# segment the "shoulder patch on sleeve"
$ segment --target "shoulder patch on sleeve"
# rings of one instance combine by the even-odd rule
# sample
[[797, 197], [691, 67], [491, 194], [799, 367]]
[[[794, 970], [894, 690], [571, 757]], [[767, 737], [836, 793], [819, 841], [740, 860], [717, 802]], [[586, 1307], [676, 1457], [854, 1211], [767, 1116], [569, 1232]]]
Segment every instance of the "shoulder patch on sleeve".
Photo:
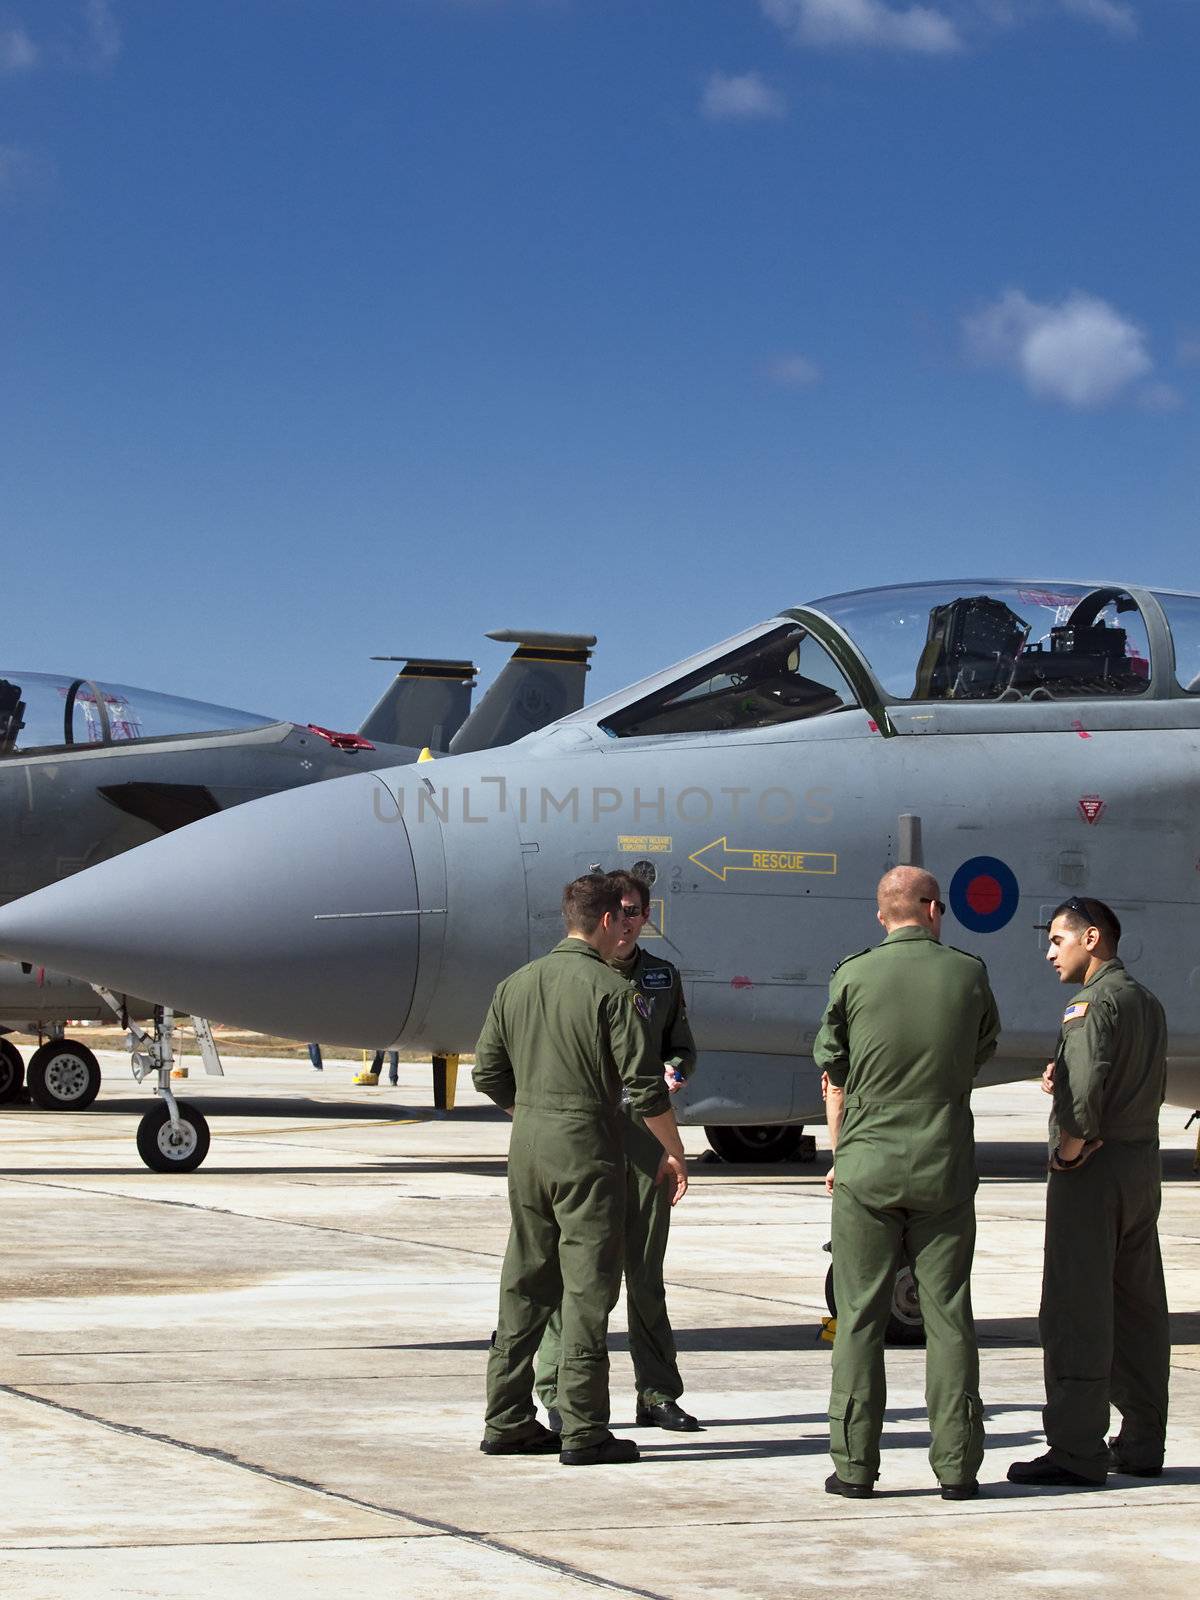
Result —
[[1089, 1002], [1083, 1001], [1078, 1001], [1073, 1003], [1066, 1008], [1062, 1019], [1064, 1024], [1081, 1019], [1087, 1014], [1089, 1007]]
[[866, 947], [864, 949], [846, 956], [837, 962], [831, 972], [831, 976], [837, 972], [847, 963], [871, 952], [872, 947]]

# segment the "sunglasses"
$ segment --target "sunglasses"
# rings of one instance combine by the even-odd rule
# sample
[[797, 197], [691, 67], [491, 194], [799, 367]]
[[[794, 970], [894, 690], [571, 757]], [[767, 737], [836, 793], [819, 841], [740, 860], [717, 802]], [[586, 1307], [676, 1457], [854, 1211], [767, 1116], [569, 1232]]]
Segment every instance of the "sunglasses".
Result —
[[946, 904], [940, 900], [924, 897], [921, 902], [936, 907], [940, 915], [944, 916], [946, 912]]
[[[1075, 896], [1062, 903], [1058, 913], [1069, 912], [1083, 917], [1089, 926], [1095, 927], [1108, 937], [1119, 940], [1121, 931], [1119, 922], [1114, 913], [1109, 912], [1101, 903], [1082, 897]], [[1051, 923], [1034, 925], [1041, 931], [1048, 931]]]
[[648, 911], [644, 911], [640, 905], [628, 905], [621, 903], [620, 910], [624, 918], [631, 920], [648, 916]]

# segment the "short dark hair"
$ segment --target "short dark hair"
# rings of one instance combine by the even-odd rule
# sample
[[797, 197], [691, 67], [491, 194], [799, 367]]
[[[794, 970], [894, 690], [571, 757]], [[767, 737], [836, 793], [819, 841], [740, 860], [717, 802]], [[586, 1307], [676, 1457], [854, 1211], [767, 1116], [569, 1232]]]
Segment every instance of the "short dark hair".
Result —
[[642, 912], [647, 912], [650, 904], [649, 888], [643, 878], [622, 869], [610, 871], [607, 876], [617, 887], [619, 896], [623, 898], [626, 894], [637, 894]]
[[588, 873], [565, 885], [562, 900], [562, 915], [567, 929], [577, 929], [586, 934], [593, 934], [605, 915], [618, 916], [620, 907], [620, 890], [608, 876], [600, 873]]
[[1051, 922], [1062, 916], [1074, 931], [1081, 932], [1090, 926], [1095, 926], [1115, 948], [1119, 943], [1121, 935], [1121, 924], [1115, 912], [1104, 902], [1094, 898], [1073, 896], [1056, 907], [1051, 917]]

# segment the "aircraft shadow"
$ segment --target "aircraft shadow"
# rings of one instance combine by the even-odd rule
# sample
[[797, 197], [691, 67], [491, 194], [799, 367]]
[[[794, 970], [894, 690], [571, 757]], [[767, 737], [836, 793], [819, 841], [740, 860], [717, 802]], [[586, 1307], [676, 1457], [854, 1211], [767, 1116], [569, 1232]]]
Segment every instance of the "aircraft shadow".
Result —
[[[981, 1141], [976, 1148], [977, 1165], [981, 1179], [989, 1184], [1037, 1182], [1046, 1178], [1047, 1147], [1044, 1141]], [[815, 1162], [784, 1162], [770, 1163], [707, 1161], [703, 1155], [698, 1159], [705, 1177], [726, 1176], [731, 1179], [753, 1176], [800, 1177], [810, 1179], [824, 1175], [829, 1166], [828, 1153], [822, 1150]], [[1185, 1149], [1167, 1149], [1162, 1152], [1164, 1182], [1197, 1182], [1193, 1153]]]
[[[976, 1323], [978, 1339], [981, 1346], [1027, 1346], [1036, 1349], [1040, 1344], [1036, 1317], [1017, 1318], [977, 1318]], [[1200, 1312], [1185, 1311], [1169, 1313], [1171, 1345], [1194, 1345], [1200, 1342]]]
[[[457, 1122], [484, 1122], [504, 1117], [502, 1113], [479, 1107], [468, 1107], [448, 1113], [436, 1111], [428, 1105], [412, 1106], [396, 1102], [365, 1104], [360, 1100], [341, 1101], [319, 1100], [302, 1097], [243, 1096], [223, 1098], [204, 1089], [197, 1093], [194, 1085], [174, 1087], [179, 1099], [197, 1104], [208, 1117], [237, 1116], [266, 1116], [287, 1118], [386, 1121], [405, 1119], [432, 1121], [450, 1118]], [[152, 1097], [108, 1098], [96, 1101], [91, 1108], [92, 1113], [104, 1115], [140, 1115], [157, 1102]]]
[[639, 1451], [644, 1462], [672, 1465], [677, 1462], [709, 1461], [728, 1462], [814, 1455], [828, 1456], [828, 1438], [742, 1441], [732, 1442], [724, 1448], [702, 1440], [702, 1435], [691, 1434], [686, 1437], [696, 1443], [645, 1444], [639, 1437]]
[[[395, 1176], [401, 1174], [457, 1174], [489, 1177], [504, 1173], [504, 1158], [454, 1162], [404, 1163], [390, 1161], [355, 1164], [351, 1169], [345, 1160], [321, 1164], [307, 1163], [272, 1165], [257, 1163], [229, 1165], [212, 1158], [201, 1168], [187, 1175], [191, 1181], [203, 1183], [206, 1177], [251, 1176], [328, 1176], [344, 1178], [351, 1172], [355, 1175]], [[138, 1161], [125, 1166], [115, 1165], [89, 1168], [82, 1166], [0, 1168], [0, 1178], [108, 1178], [146, 1175], [147, 1169]], [[397, 1192], [393, 1202], [399, 1207], [408, 1200], [442, 1198], [409, 1196]]]

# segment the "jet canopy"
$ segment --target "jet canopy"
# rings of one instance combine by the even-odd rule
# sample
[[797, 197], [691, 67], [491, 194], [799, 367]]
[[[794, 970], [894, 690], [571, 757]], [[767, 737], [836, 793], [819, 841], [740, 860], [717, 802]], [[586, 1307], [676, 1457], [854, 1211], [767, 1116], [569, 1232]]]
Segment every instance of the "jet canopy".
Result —
[[[888, 701], [1035, 701], [1146, 696], [1157, 698], [1200, 691], [1200, 597], [1100, 586], [967, 580], [848, 592], [815, 600], [796, 615], [817, 613], [831, 621], [856, 647]], [[1174, 673], [1165, 659], [1168, 637], [1174, 639]]]
[[608, 736], [622, 739], [762, 730], [860, 708], [882, 717], [887, 706], [927, 702], [983, 702], [1154, 701], [1200, 694], [1200, 595], [1115, 586], [973, 579], [863, 590], [824, 597], [758, 625], [588, 708], [569, 721], [591, 720]]
[[271, 725], [279, 719], [127, 686], [107, 684], [61, 675], [0, 670], [0, 756], [50, 750], [105, 746], [120, 742], [238, 731]]

